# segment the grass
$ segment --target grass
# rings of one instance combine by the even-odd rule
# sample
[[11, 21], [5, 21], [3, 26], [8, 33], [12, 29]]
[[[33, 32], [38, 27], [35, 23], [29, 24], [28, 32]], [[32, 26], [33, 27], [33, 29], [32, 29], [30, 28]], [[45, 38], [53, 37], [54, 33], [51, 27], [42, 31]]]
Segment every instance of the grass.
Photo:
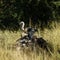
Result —
[[[38, 35], [37, 35], [38, 37], [43, 37], [45, 40], [48, 41], [49, 43], [53, 44], [53, 47], [54, 47], [54, 53], [52, 53], [52, 56], [49, 56], [42, 48], [41, 51], [39, 51], [39, 54], [37, 54], [35, 51], [32, 52], [32, 51], [27, 51], [25, 50], [25, 51], [14, 50], [14, 49], [12, 50], [12, 49], [7, 49], [7, 47], [8, 45], [14, 44], [17, 39], [20, 38], [21, 35], [20, 31], [17, 31], [17, 32], [12, 32], [12, 31], [9, 32], [9, 31], [6, 30], [4, 32], [0, 30], [0, 60], [60, 60], [60, 53], [58, 52], [58, 49], [60, 50], [60, 25], [57, 25], [56, 28], [52, 29], [52, 30], [46, 29], [45, 27], [44, 31], [42, 32], [39, 30], [39, 32]], [[42, 51], [42, 52], [41, 52]]]

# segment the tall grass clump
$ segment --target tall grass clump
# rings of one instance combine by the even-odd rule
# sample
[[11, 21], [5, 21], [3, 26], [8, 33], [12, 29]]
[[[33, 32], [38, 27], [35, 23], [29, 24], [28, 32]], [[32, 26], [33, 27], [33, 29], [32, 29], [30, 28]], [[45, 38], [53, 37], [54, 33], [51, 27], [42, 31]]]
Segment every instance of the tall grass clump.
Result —
[[[52, 24], [53, 28], [51, 30], [46, 28], [44, 28], [44, 31], [41, 32], [40, 28], [38, 32], [40, 33], [36, 34], [37, 35], [37, 37], [43, 37], [43, 39], [45, 39], [48, 43], [52, 44], [53, 47], [54, 48], [54, 52], [53, 53], [51, 53], [51, 56], [43, 49], [39, 47], [38, 47], [39, 48], [39, 52], [37, 51], [37, 48], [34, 51], [31, 51], [31, 50], [16, 50], [16, 49], [12, 48], [12, 45], [16, 42], [17, 39], [19, 39], [21, 37], [21, 32], [20, 31], [17, 31], [17, 32], [12, 32], [12, 31], [5, 30], [4, 32], [0, 30], [0, 60], [60, 60], [60, 24], [59, 23], [56, 23], [56, 27], [54, 27], [54, 23]], [[8, 47], [11, 47], [11, 48], [8, 48]], [[37, 51], [37, 52], [36, 51]]]

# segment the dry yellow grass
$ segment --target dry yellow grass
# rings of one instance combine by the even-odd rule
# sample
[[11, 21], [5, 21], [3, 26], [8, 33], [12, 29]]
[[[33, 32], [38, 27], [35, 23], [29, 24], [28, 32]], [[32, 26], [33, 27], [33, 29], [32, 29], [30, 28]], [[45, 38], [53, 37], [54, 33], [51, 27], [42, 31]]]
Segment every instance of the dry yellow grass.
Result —
[[15, 42], [19, 37], [20, 39], [21, 34], [20, 31], [16, 32], [11, 32], [7, 31], [7, 30], [3, 32], [4, 31], [0, 31], [0, 60], [60, 60], [60, 55], [57, 51], [59, 48], [60, 50], [60, 25], [57, 25], [57, 27], [51, 30], [45, 28], [42, 34], [40, 31], [40, 34], [36, 35], [42, 37], [50, 43], [53, 44], [54, 48], [54, 54], [53, 52], [52, 56], [49, 56], [46, 52], [42, 50], [43, 52], [44, 53], [39, 52], [39, 56], [38, 54], [35, 53], [37, 52], [28, 51], [30, 52], [26, 51], [23, 52], [18, 50], [7, 49], [7, 46], [10, 44], [16, 43]]

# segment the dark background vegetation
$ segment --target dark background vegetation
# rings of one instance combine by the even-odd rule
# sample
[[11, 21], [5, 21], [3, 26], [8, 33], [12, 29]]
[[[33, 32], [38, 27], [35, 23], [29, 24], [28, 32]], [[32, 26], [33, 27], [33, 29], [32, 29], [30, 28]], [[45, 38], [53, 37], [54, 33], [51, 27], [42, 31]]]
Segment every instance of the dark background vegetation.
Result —
[[18, 30], [19, 28], [19, 22], [23, 20], [26, 24], [26, 26], [29, 26], [30, 19], [31, 21], [33, 26], [36, 26], [37, 24], [37, 26], [42, 28], [43, 29], [45, 27], [49, 27], [50, 24], [49, 23], [53, 22], [51, 21], [55, 21], [59, 22], [60, 18], [60, 0], [0, 0], [0, 29], [4, 30], [8, 29], [9, 30]]

